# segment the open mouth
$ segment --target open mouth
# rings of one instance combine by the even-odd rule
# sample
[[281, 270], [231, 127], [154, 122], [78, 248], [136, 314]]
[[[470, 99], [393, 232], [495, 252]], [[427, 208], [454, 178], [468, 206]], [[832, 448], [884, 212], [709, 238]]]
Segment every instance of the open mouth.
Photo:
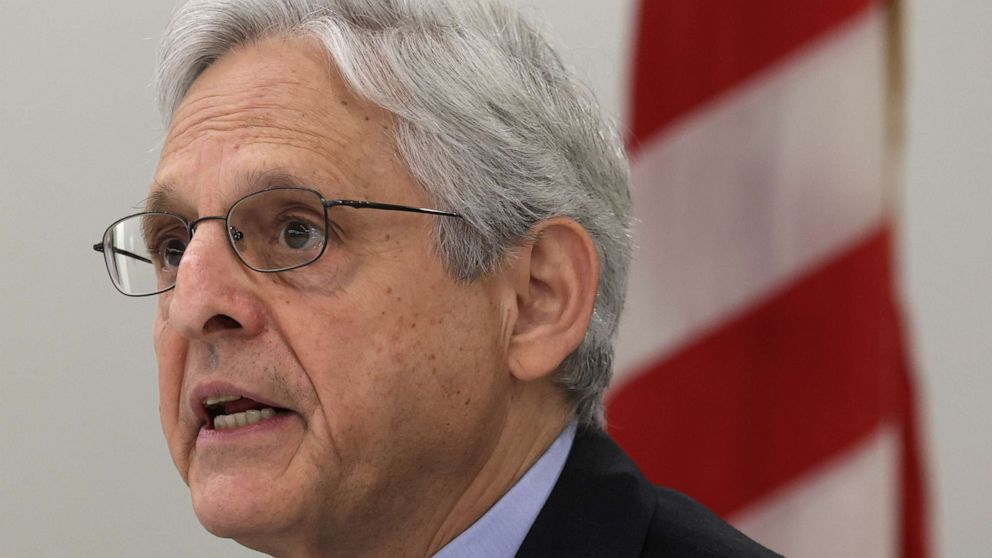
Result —
[[205, 428], [215, 430], [230, 430], [255, 424], [289, 412], [285, 409], [270, 407], [251, 399], [236, 395], [223, 396], [207, 398], [202, 403], [208, 418]]

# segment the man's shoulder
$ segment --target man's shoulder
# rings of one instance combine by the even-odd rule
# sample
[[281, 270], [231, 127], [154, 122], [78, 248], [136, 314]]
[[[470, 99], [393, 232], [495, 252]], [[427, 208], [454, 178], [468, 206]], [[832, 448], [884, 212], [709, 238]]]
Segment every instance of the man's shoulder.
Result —
[[727, 523], [703, 505], [682, 493], [663, 487], [655, 487], [656, 505], [641, 555], [645, 557], [773, 557], [778, 555], [763, 547]]
[[517, 557], [652, 557], [656, 556], [689, 557], [762, 557], [776, 555], [748, 538], [691, 498], [670, 489], [653, 487], [632, 462], [608, 436], [596, 429], [580, 428], [564, 468], [550, 496], [518, 552]]

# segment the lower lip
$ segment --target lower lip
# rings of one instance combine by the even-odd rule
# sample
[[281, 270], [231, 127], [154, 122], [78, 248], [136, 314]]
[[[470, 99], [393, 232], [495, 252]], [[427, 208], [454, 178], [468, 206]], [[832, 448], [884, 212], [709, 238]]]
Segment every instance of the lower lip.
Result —
[[272, 433], [281, 434], [302, 420], [295, 412], [281, 412], [275, 416], [250, 425], [229, 429], [219, 430], [208, 428], [204, 425], [200, 428], [197, 438], [197, 444], [209, 444], [234, 442], [251, 437], [265, 436]]

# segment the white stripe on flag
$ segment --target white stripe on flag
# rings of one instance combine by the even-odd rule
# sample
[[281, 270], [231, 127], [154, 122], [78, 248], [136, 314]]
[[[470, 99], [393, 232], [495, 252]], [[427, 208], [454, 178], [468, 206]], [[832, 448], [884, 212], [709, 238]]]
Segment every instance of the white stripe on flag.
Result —
[[732, 523], [751, 537], [784, 555], [808, 558], [859, 557], [896, 557], [899, 462], [900, 434], [894, 427], [882, 427], [867, 440], [848, 452], [831, 460], [755, 505], [731, 518]]
[[[882, 219], [882, 173], [884, 157], [885, 19], [883, 10], [875, 9], [676, 124], [640, 152], [633, 164], [636, 256], [617, 351], [618, 381], [638, 366], [665, 356], [713, 326], [742, 311], [875, 229]], [[671, 87], [679, 87], [674, 76]]]

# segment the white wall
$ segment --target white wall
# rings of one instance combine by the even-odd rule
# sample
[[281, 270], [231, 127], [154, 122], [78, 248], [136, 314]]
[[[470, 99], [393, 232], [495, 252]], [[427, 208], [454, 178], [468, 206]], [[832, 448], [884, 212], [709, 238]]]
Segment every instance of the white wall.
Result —
[[921, 373], [930, 450], [933, 502], [938, 521], [935, 534], [944, 557], [987, 556], [992, 545], [992, 408], [987, 401], [992, 394], [992, 129], [992, 4], [986, 0], [909, 0], [908, 23], [910, 34], [908, 58], [911, 81], [908, 116], [910, 127], [904, 211], [904, 278], [914, 325], [917, 364]]
[[[160, 131], [149, 88], [155, 45], [173, 2], [2, 0], [0, 16], [0, 302], [0, 556], [243, 556], [251, 554], [230, 542], [215, 540], [197, 525], [158, 428], [155, 368], [150, 345], [151, 300], [125, 300], [110, 287], [100, 256], [90, 249], [108, 223], [139, 205], [155, 164]], [[982, 397], [992, 394], [992, 295], [992, 189], [986, 185], [992, 173], [992, 8], [986, 0], [910, 0], [910, 140], [905, 206], [904, 269], [924, 390], [940, 544], [945, 556], [978, 556], [992, 546], [987, 524], [992, 516], [992, 409]], [[609, 110], [618, 114], [624, 98], [626, 25], [634, 0], [519, 0], [543, 20], [569, 60], [592, 82]]]

